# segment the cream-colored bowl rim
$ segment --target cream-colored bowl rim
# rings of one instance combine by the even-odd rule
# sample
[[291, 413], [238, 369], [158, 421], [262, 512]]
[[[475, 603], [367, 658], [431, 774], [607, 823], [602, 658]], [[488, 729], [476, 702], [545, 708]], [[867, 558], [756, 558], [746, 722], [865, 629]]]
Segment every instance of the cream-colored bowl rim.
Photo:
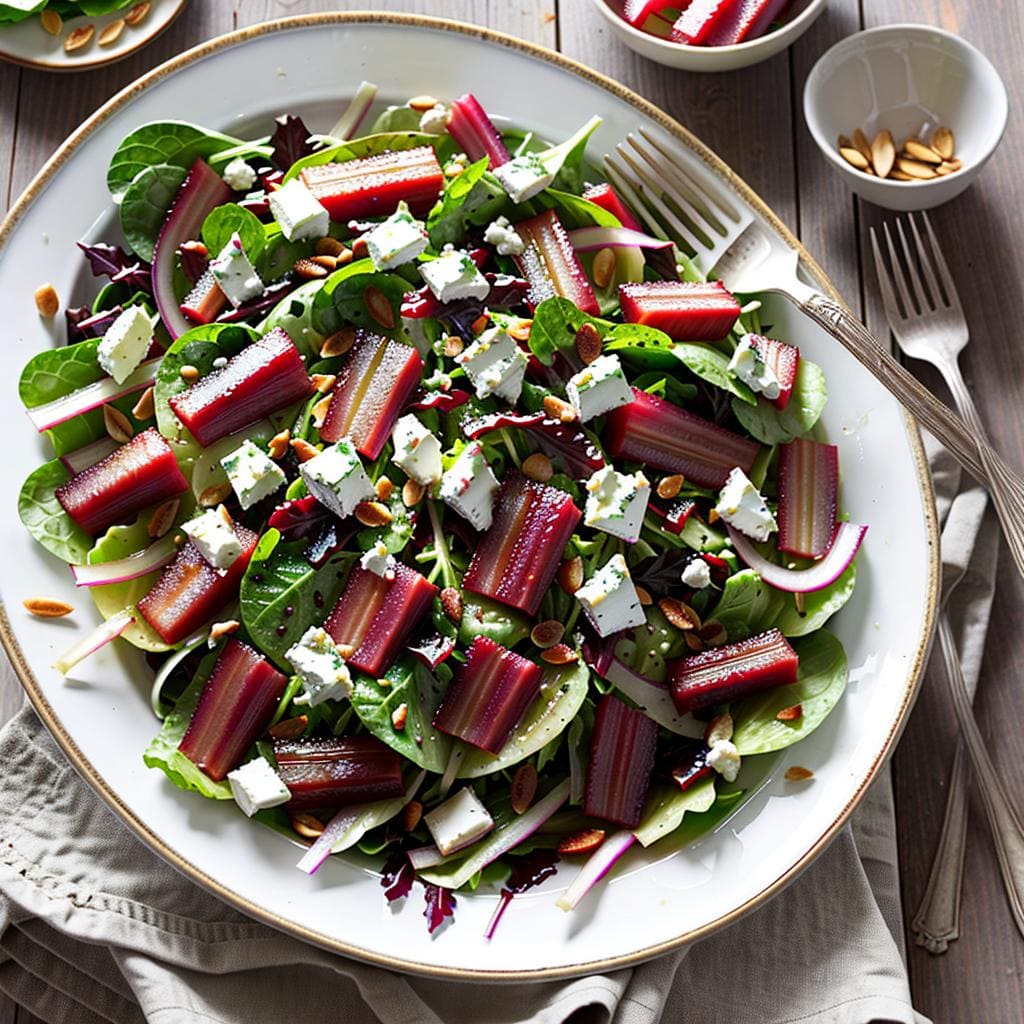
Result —
[[[482, 971], [438, 966], [373, 953], [308, 928], [270, 912], [218, 883], [155, 835], [122, 801], [86, 758], [62, 726], [39, 687], [15, 637], [5, 610], [0, 605], [0, 639], [34, 708], [80, 774], [138, 837], [178, 870], [250, 916], [321, 947], [393, 970], [460, 980], [541, 981], [624, 968], [694, 942], [738, 920], [787, 886], [824, 851], [848, 818], [896, 744], [916, 696], [928, 655], [936, 611], [939, 580], [939, 537], [929, 470], [914, 420], [908, 414], [904, 417], [924, 501], [924, 513], [931, 555], [925, 619], [897, 717], [879, 753], [855, 794], [800, 860], [754, 898], [717, 919], [673, 939], [616, 957], [539, 970]], [[629, 103], [694, 152], [742, 196], [795, 249], [821, 288], [841, 302], [835, 287], [803, 247], [762, 200], [722, 160], [673, 119], [623, 85], [549, 49], [486, 28], [426, 16], [377, 12], [332, 12], [291, 17], [257, 25], [210, 40], [162, 64], [117, 94], [69, 137], [28, 186], [0, 226], [0, 253], [15, 225], [82, 141], [138, 94], [169, 75], [216, 52], [266, 34], [321, 25], [382, 23], [458, 33], [512, 49], [563, 68]]]

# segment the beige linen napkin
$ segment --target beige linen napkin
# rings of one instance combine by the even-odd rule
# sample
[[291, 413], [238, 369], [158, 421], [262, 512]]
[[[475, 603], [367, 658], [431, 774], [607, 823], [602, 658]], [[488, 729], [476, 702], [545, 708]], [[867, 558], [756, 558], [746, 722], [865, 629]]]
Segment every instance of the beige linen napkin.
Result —
[[[0, 734], [0, 988], [47, 1022], [85, 1024], [260, 1024], [296, 1020], [342, 1020], [349, 1024], [560, 1024], [656, 1024], [660, 1019], [673, 1024], [866, 1024], [873, 1021], [929, 1024], [912, 1006], [905, 966], [891, 782], [886, 769], [833, 845], [785, 892], [737, 924], [692, 947], [636, 968], [564, 982], [508, 986], [459, 984], [402, 976], [324, 952], [250, 920], [181, 876], [137, 841], [75, 773], [31, 711], [26, 708]], [[980, 528], [985, 496], [976, 490], [956, 497], [960, 476], [940, 454], [933, 460], [943, 522], [943, 557], [949, 581], [967, 578], [956, 626], [969, 686], [976, 684], [988, 618], [994, 565], [994, 527]]]

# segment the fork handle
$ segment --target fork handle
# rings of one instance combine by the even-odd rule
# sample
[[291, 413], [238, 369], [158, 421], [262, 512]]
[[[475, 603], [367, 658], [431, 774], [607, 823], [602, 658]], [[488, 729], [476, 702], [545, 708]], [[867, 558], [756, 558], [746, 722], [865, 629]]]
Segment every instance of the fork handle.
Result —
[[801, 306], [802, 310], [842, 344], [887, 388], [918, 422], [936, 437], [976, 479], [987, 483], [1018, 569], [1024, 576], [1024, 480], [992, 449], [975, 411], [971, 423], [939, 400], [907, 370], [897, 362], [847, 309], [823, 294], [814, 293], [801, 301], [801, 297], [792, 296]]

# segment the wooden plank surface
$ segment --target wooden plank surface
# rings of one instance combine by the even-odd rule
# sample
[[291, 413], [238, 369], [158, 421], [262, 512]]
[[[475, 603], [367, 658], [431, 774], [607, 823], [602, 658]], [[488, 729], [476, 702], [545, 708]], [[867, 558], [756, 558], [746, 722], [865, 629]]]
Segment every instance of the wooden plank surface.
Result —
[[[824, 15], [791, 50], [754, 69], [719, 75], [686, 75], [640, 59], [616, 41], [586, 0], [552, 0], [511, 5], [494, 0], [384, 0], [376, 9], [415, 11], [483, 24], [549, 45], [629, 85], [684, 123], [729, 162], [799, 234], [874, 331], [883, 327], [867, 245], [867, 226], [880, 223], [883, 212], [855, 200], [820, 156], [803, 123], [801, 93], [808, 71], [827, 46], [861, 27], [907, 20], [937, 24], [966, 36], [991, 57], [1011, 89], [1011, 124], [1003, 145], [975, 188], [932, 216], [962, 290], [975, 341], [963, 360], [966, 374], [995, 440], [1013, 463], [1024, 468], [1024, 407], [1020, 400], [1022, 366], [1014, 311], [1023, 307], [1024, 251], [1020, 243], [1024, 204], [1024, 144], [1017, 113], [1024, 102], [1024, 23], [1017, 0], [960, 5], [946, 0], [833, 0]], [[214, 35], [275, 16], [366, 5], [362, 3], [247, 0], [245, 4], [195, 2], [154, 45], [124, 62], [73, 79], [0, 66], [0, 195], [12, 199], [71, 130], [119, 88], [164, 59]], [[931, 957], [908, 940], [912, 986], [918, 1008], [937, 1022], [1012, 1022], [1024, 1020], [1024, 948], [1010, 918], [981, 814], [975, 813], [969, 842], [961, 938], [943, 958]], [[905, 917], [911, 918], [923, 892], [940, 824], [955, 729], [940, 675], [931, 671], [894, 762]], [[1024, 586], [1008, 564], [1001, 574], [978, 708], [980, 725], [1014, 793], [1024, 802], [1024, 742], [1019, 729], [1005, 727], [1021, 715], [1014, 688], [1024, 672], [1024, 649], [1017, 637], [1024, 607]], [[0, 686], [0, 722], [21, 705], [20, 695], [7, 672]], [[35, 1018], [0, 997], [0, 1024], [34, 1024]]]

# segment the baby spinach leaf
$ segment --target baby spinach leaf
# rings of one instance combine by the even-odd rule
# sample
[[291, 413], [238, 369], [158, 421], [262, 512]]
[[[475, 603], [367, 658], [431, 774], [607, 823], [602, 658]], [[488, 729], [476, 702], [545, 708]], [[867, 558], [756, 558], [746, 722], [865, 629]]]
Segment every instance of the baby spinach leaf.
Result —
[[[811, 635], [795, 639], [792, 644], [799, 657], [797, 683], [777, 687], [733, 703], [730, 709], [734, 722], [733, 741], [742, 756], [760, 754], [784, 749], [809, 735], [829, 714], [844, 692], [848, 676], [847, 659], [840, 641], [824, 629]], [[802, 710], [801, 718], [790, 721], [779, 721], [776, 715], [783, 709], [800, 703]]]
[[487, 637], [504, 646], [511, 647], [529, 634], [530, 626], [529, 621], [525, 615], [511, 608], [480, 595], [464, 592], [463, 597], [463, 612], [458, 631], [458, 642], [466, 646], [477, 636]]
[[540, 691], [500, 752], [496, 756], [474, 748], [467, 753], [458, 772], [458, 778], [475, 778], [508, 768], [530, 756], [561, 735], [575, 717], [587, 696], [590, 674], [588, 666], [580, 660], [569, 665], [545, 668]]
[[314, 280], [301, 285], [278, 303], [258, 326], [257, 331], [261, 336], [278, 327], [285, 331], [302, 353], [310, 357], [317, 357], [325, 335], [314, 328], [312, 322], [314, 301], [323, 286], [323, 281]]
[[692, 810], [687, 812], [675, 830], [667, 834], [658, 851], [663, 855], [686, 848], [702, 836], [714, 830], [733, 813], [739, 803], [745, 795], [744, 790], [735, 790], [730, 792], [717, 794], [713, 804], [705, 811]]
[[481, 216], [491, 220], [508, 203], [504, 192], [493, 175], [487, 175], [488, 159], [485, 155], [447, 183], [441, 196], [428, 215], [426, 226], [432, 245], [438, 249], [449, 243], [460, 243], [465, 236], [467, 224]]
[[708, 778], [684, 791], [673, 785], [658, 786], [653, 788], [648, 796], [640, 823], [635, 832], [637, 840], [645, 847], [674, 832], [689, 813], [698, 813], [708, 811], [715, 802], [715, 778]]
[[201, 230], [202, 239], [212, 257], [221, 252], [236, 232], [239, 236], [244, 250], [249, 260], [255, 263], [259, 258], [263, 249], [266, 235], [264, 226], [253, 213], [235, 203], [226, 203], [213, 209], [204, 220]]
[[797, 637], [806, 635], [820, 629], [849, 600], [854, 590], [856, 578], [855, 561], [832, 583], [821, 590], [805, 593], [803, 597], [804, 610], [802, 614], [798, 612], [794, 601], [787, 595], [775, 624], [788, 637]]
[[97, 352], [100, 339], [92, 338], [71, 345], [42, 351], [33, 356], [23, 368], [19, 382], [19, 396], [26, 408], [33, 408], [61, 398], [80, 388], [99, 380], [104, 374], [97, 361]]
[[420, 133], [421, 113], [407, 106], [389, 106], [377, 116], [370, 129], [370, 134], [393, 133], [399, 132], [406, 133]]
[[556, 351], [574, 349], [576, 331], [585, 323], [591, 323], [603, 337], [613, 327], [609, 321], [590, 316], [582, 311], [571, 300], [558, 296], [541, 301], [535, 309], [529, 340], [530, 349], [543, 364], [551, 366]]
[[621, 223], [614, 215], [596, 204], [578, 195], [555, 188], [548, 188], [535, 198], [534, 202], [543, 209], [553, 209], [558, 213], [559, 219], [565, 228], [569, 230], [588, 226], [609, 227], [620, 227]]
[[18, 500], [19, 515], [28, 532], [47, 550], [67, 563], [83, 564], [93, 541], [66, 513], [55, 496], [55, 489], [70, 479], [70, 474], [60, 460], [52, 460], [33, 470], [22, 486]]
[[[615, 656], [635, 672], [661, 683], [665, 682], [667, 671], [666, 662], [689, 652], [682, 631], [670, 626], [659, 608], [652, 606], [646, 609], [647, 624], [624, 633], [615, 646]], [[677, 573], [674, 586], [679, 586]]]
[[321, 624], [336, 603], [343, 589], [352, 555], [340, 552], [334, 554], [319, 568], [315, 568], [305, 559], [306, 541], [281, 542], [280, 532], [270, 528], [260, 539], [241, 583], [240, 600], [242, 621], [253, 641], [265, 654], [282, 666], [286, 666], [285, 653], [311, 625]]
[[601, 118], [595, 115], [571, 136], [557, 145], [537, 153], [547, 170], [555, 175], [552, 187], [561, 191], [578, 195], [584, 188], [584, 154], [589, 139], [602, 122]]
[[748, 568], [729, 577], [724, 585], [721, 598], [707, 617], [717, 619], [725, 628], [730, 642], [740, 641], [764, 631], [776, 623], [787, 601], [787, 596], [765, 583], [757, 573]]
[[778, 410], [773, 404], [762, 397], [758, 397], [756, 405], [752, 406], [736, 400], [732, 401], [732, 410], [744, 428], [758, 440], [766, 444], [787, 443], [797, 437], [807, 434], [819, 419], [826, 403], [828, 394], [824, 373], [818, 365], [808, 360], [800, 358], [793, 393], [785, 410]]
[[365, 259], [352, 263], [328, 277], [314, 298], [311, 322], [314, 329], [326, 337], [350, 324], [380, 333], [389, 333], [369, 314], [364, 297], [366, 289], [372, 286], [378, 288], [391, 302], [395, 324], [400, 322], [400, 308], [403, 297], [410, 285], [398, 275], [375, 272], [372, 261]]
[[[382, 688], [376, 680], [363, 675], [355, 675], [351, 703], [360, 720], [373, 735], [422, 768], [440, 774], [444, 772], [450, 753], [452, 739], [434, 729], [432, 722], [433, 716], [442, 699], [445, 688], [429, 670], [409, 656], [400, 658], [384, 675], [391, 685]], [[402, 730], [396, 730], [392, 723], [392, 713], [403, 703], [407, 708], [406, 724]]]
[[710, 345], [698, 342], [680, 342], [673, 346], [672, 351], [676, 358], [684, 364], [688, 370], [696, 376], [733, 395], [742, 402], [752, 406], [757, 404], [757, 397], [747, 385], [728, 372], [729, 358], [722, 352]]
[[133, 179], [124, 192], [120, 206], [120, 223], [126, 241], [133, 252], [147, 262], [152, 262], [155, 242], [173, 201], [186, 176], [186, 169], [168, 164], [161, 163], [146, 167]]
[[[315, 243], [310, 239], [301, 239], [289, 242], [275, 221], [261, 226], [264, 237], [254, 264], [262, 281], [269, 283], [275, 281], [290, 271], [297, 260], [313, 254]], [[322, 285], [323, 281], [312, 281], [295, 290], [300, 290], [310, 284], [315, 285], [317, 289]], [[294, 296], [295, 292], [291, 292], [288, 297]]]

